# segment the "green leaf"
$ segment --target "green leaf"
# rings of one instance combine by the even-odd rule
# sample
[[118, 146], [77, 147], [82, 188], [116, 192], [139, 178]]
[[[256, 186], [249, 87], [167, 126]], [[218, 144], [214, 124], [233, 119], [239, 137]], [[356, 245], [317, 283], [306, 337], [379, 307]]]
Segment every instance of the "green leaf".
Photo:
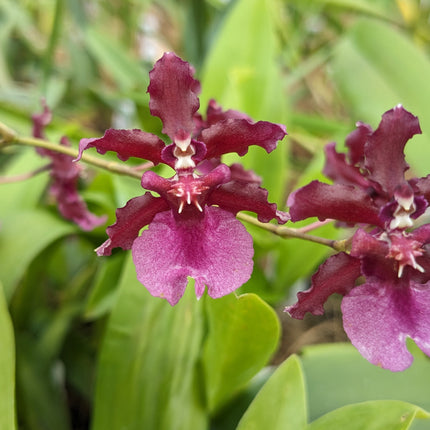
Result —
[[[389, 399], [398, 400], [414, 404], [426, 410], [430, 410], [430, 360], [420, 352], [414, 353], [415, 359], [413, 365], [404, 371], [394, 373], [371, 364], [361, 356], [353, 346], [349, 344], [338, 343], [305, 347], [303, 351], [302, 362], [305, 370], [309, 402], [310, 418], [313, 420], [330, 411], [349, 404], [373, 400], [384, 400]], [[414, 429], [427, 429], [429, 425], [419, 422], [413, 425]]]
[[123, 268], [125, 253], [118, 253], [103, 262], [99, 270], [91, 290], [85, 306], [84, 315], [85, 318], [91, 320], [99, 318], [111, 310], [118, 296], [118, 283], [120, 274]]
[[133, 59], [127, 53], [127, 48], [121, 45], [117, 40], [112, 37], [105, 31], [100, 31], [90, 26], [85, 34], [85, 42], [89, 50], [108, 74], [113, 78], [120, 89], [125, 91], [137, 86], [139, 87], [146, 86], [148, 81], [148, 73], [138, 61]]
[[277, 368], [277, 369], [261, 389], [247, 410], [239, 423], [237, 430], [257, 430], [265, 428], [272, 430], [299, 430], [305, 428], [307, 421], [306, 399], [304, 381], [301, 365], [298, 357], [293, 355]]
[[14, 430], [15, 428], [15, 350], [13, 328], [3, 291], [2, 285], [0, 283], [0, 343], [1, 347], [0, 360], [0, 428], [10, 430]]
[[196, 300], [193, 288], [188, 287], [185, 295], [176, 307], [172, 307], [163, 299], [152, 297], [137, 280], [134, 266], [130, 254], [120, 284], [120, 294], [111, 315], [106, 332], [99, 360], [92, 430], [153, 429], [166, 430], [179, 429], [205, 429], [207, 425], [207, 417], [204, 409], [202, 392], [198, 384], [202, 380], [200, 376], [198, 362], [204, 330], [203, 303]]
[[415, 405], [399, 401], [388, 400], [386, 401], [376, 401], [350, 405], [343, 407], [325, 415], [309, 425], [306, 430], [328, 430], [337, 429], [360, 430], [402, 430], [409, 429], [411, 424], [415, 418], [429, 418], [430, 414]]
[[[215, 98], [223, 107], [244, 111], [256, 120], [267, 120], [281, 123], [285, 121], [288, 99], [280, 94], [282, 86], [277, 60], [278, 51], [276, 29], [277, 2], [266, 0], [239, 0], [232, 7], [223, 24], [205, 61], [202, 77], [202, 87], [201, 106], [205, 109], [210, 98]], [[249, 153], [240, 159], [246, 168], [253, 169], [264, 178], [263, 185], [269, 191], [271, 199], [279, 204], [284, 204], [284, 188], [287, 172], [287, 147], [285, 142], [279, 145], [277, 150], [268, 155], [260, 148], [250, 148]], [[238, 157], [230, 156], [225, 158], [230, 163], [237, 161]]]
[[25, 422], [24, 428], [32, 429], [55, 430], [71, 430], [70, 419], [70, 413], [64, 387], [64, 381], [62, 369], [54, 364], [50, 358], [46, 358], [44, 353], [38, 347], [38, 340], [34, 338], [27, 333], [21, 333], [17, 339], [17, 395], [21, 420]]
[[[42, 173], [27, 180], [10, 183], [0, 184], [0, 200], [2, 203], [0, 207], [0, 215], [3, 216], [14, 212], [18, 210], [33, 209], [39, 201], [43, 193], [47, 186], [49, 179], [49, 173]], [[2, 176], [11, 177], [27, 173], [35, 170], [46, 164], [49, 164], [49, 160], [43, 160], [33, 149], [22, 151], [15, 155], [13, 159], [7, 164], [2, 173]]]
[[428, 76], [430, 76], [430, 61], [423, 51], [413, 44], [411, 40], [398, 29], [383, 23], [369, 20], [360, 20], [352, 28], [336, 49], [331, 65], [333, 70], [333, 77], [344, 99], [348, 104], [354, 116], [354, 120], [369, 122], [373, 127], [377, 126], [383, 113], [400, 103], [408, 110], [419, 117], [424, 135], [414, 137], [413, 142], [406, 146], [407, 161], [415, 168], [419, 175], [424, 175], [428, 173], [428, 160], [430, 156], [430, 112], [428, 108], [428, 101], [430, 97], [430, 88], [428, 84]]
[[5, 289], [5, 294], [8, 300], [12, 295], [16, 285], [25, 272], [27, 267], [36, 256], [51, 243], [66, 235], [76, 231], [76, 227], [47, 212], [40, 210], [28, 210], [17, 213], [7, 214], [1, 219], [0, 240], [0, 277]]
[[277, 346], [280, 333], [279, 321], [274, 310], [255, 294], [245, 294], [238, 297], [232, 294], [215, 300], [207, 297], [208, 334], [203, 353], [203, 362], [206, 384], [206, 393], [209, 409], [212, 413], [221, 407], [244, 387], [255, 374], [267, 363]]

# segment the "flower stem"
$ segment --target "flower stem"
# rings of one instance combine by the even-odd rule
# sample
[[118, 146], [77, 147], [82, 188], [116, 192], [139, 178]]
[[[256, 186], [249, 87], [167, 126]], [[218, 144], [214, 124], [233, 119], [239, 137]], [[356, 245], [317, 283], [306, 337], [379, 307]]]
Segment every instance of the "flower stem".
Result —
[[51, 163], [48, 164], [43, 166], [33, 171], [22, 174], [11, 176], [0, 176], [0, 185], [5, 184], [13, 183], [23, 181], [31, 178], [39, 174], [48, 170], [52, 167]]
[[[77, 158], [78, 154], [77, 150], [73, 148], [58, 144], [42, 139], [30, 137], [22, 137], [5, 125], [0, 122], [0, 145], [15, 144], [27, 146], [38, 147], [54, 151], [68, 155], [74, 158]], [[92, 165], [115, 173], [132, 177], [137, 179], [141, 179], [142, 173], [140, 173], [133, 168], [119, 163], [104, 160], [84, 153], [81, 159], [85, 162]]]
[[237, 213], [237, 218], [256, 226], [264, 229], [284, 238], [296, 238], [313, 242], [321, 244], [332, 248], [337, 251], [346, 251], [347, 245], [347, 240], [333, 240], [311, 235], [305, 233], [299, 229], [291, 228], [268, 223], [263, 223], [259, 221], [255, 218], [249, 215], [241, 213]]

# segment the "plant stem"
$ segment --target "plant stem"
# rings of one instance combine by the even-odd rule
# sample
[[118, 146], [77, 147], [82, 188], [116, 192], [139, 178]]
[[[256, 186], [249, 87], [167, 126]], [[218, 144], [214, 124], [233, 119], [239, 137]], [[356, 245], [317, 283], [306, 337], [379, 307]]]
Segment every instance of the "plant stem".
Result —
[[53, 166], [50, 162], [49, 164], [48, 164], [37, 169], [33, 171], [22, 174], [11, 176], [6, 176], [4, 177], [0, 176], [0, 185], [5, 184], [13, 183], [23, 181], [31, 178], [43, 172], [48, 170]]
[[327, 246], [337, 251], [345, 251], [347, 247], [347, 240], [333, 240], [311, 235], [307, 234], [303, 232], [298, 229], [291, 228], [268, 223], [263, 223], [259, 221], [255, 218], [249, 215], [242, 213], [237, 213], [237, 218], [241, 220], [271, 232], [281, 237], [286, 238], [296, 238], [309, 241]]
[[[53, 143], [47, 140], [30, 137], [25, 137], [19, 136], [12, 130], [0, 122], [0, 141], [3, 145], [8, 144], [15, 144], [34, 147], [38, 147], [50, 150], [68, 155], [76, 159], [78, 156], [78, 152], [76, 149], [62, 145]], [[141, 179], [142, 173], [140, 173], [133, 168], [119, 163], [102, 160], [101, 158], [92, 156], [84, 153], [81, 159], [85, 162], [92, 165], [115, 173], [132, 177], [137, 179]]]

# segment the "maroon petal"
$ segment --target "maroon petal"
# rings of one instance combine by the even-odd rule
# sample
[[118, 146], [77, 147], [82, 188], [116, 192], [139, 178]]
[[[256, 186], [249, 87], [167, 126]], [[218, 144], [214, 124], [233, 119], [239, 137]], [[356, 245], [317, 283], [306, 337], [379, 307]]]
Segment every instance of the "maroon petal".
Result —
[[108, 151], [112, 151], [116, 152], [119, 159], [125, 161], [130, 157], [135, 157], [151, 161], [155, 164], [162, 162], [161, 153], [166, 144], [157, 136], [138, 129], [128, 130], [107, 129], [103, 137], [99, 138], [87, 138], [81, 139], [79, 146], [79, 153], [76, 161], [81, 159], [83, 151], [94, 146], [101, 155]]
[[194, 129], [194, 115], [199, 107], [198, 95], [200, 91], [200, 83], [193, 78], [194, 71], [190, 64], [184, 61], [174, 54], [170, 52], [164, 54], [162, 58], [156, 62], [155, 66], [149, 74], [150, 78], [150, 83], [148, 90], [150, 97], [149, 107], [152, 115], [159, 117], [163, 123], [163, 127], [162, 131], [173, 141], [177, 132], [184, 129], [190, 136]]
[[351, 255], [358, 258], [364, 256], [368, 256], [374, 259], [378, 257], [386, 258], [385, 257], [388, 253], [389, 249], [388, 242], [375, 237], [375, 235], [366, 232], [362, 229], [358, 229], [354, 234], [353, 239], [352, 237]]
[[348, 157], [352, 165], [362, 164], [364, 160], [364, 148], [367, 141], [369, 137], [373, 132], [372, 128], [368, 125], [361, 122], [356, 123], [357, 128], [347, 136], [345, 144], [349, 149], [348, 153]]
[[204, 120], [200, 114], [195, 114], [194, 119], [195, 126], [194, 133], [194, 137], [199, 136], [202, 130], [208, 128], [218, 122], [223, 121], [229, 119], [246, 119], [252, 122], [252, 120], [249, 116], [242, 112], [230, 109], [226, 111], [223, 111], [222, 107], [218, 105], [214, 99], [211, 99], [208, 104], [206, 115], [206, 120]]
[[430, 356], [430, 319], [428, 310], [430, 306], [430, 284], [424, 285], [409, 282], [405, 279], [393, 277], [384, 280], [373, 278], [352, 290], [342, 301], [343, 324], [346, 332], [352, 343], [367, 360], [376, 365], [394, 371], [402, 371], [411, 365], [413, 358], [406, 346], [406, 338], [411, 337], [426, 354]]
[[325, 148], [326, 162], [323, 171], [324, 174], [335, 182], [346, 185], [357, 185], [365, 189], [371, 186], [370, 182], [362, 175], [359, 168], [348, 163], [347, 163], [345, 154], [338, 153], [335, 148], [335, 143], [329, 143]]
[[134, 241], [138, 236], [141, 228], [142, 228], [151, 222], [156, 214], [169, 209], [167, 202], [163, 198], [154, 197], [149, 193], [145, 193], [144, 195], [130, 199], [124, 207], [117, 209], [116, 214], [117, 219], [115, 223], [108, 227], [106, 231], [110, 238], [95, 250], [99, 256], [111, 254], [113, 248], [118, 247], [125, 249], [130, 249]]
[[331, 185], [317, 181], [312, 181], [311, 183], [295, 191], [289, 196], [287, 204], [290, 206], [290, 213], [292, 221], [296, 221], [311, 217], [317, 217], [321, 220], [332, 219], [349, 223], [365, 223], [379, 226], [381, 223], [378, 217], [379, 210], [374, 204], [372, 200], [366, 192], [360, 188], [346, 185], [338, 184]]
[[365, 155], [366, 157], [365, 166], [370, 172], [369, 178], [380, 184], [389, 195], [393, 195], [395, 187], [404, 182], [404, 173], [409, 167], [405, 160], [404, 152], [404, 147], [408, 140], [412, 138], [415, 134], [421, 134], [418, 118], [407, 111], [400, 104], [384, 114], [378, 128], [368, 139], [365, 149]]
[[272, 219], [276, 219], [279, 223], [284, 224], [291, 218], [287, 212], [278, 211], [275, 203], [268, 203], [267, 199], [268, 195], [268, 191], [260, 187], [258, 183], [245, 183], [237, 180], [233, 180], [215, 189], [209, 196], [208, 201], [208, 205], [217, 205], [226, 210], [235, 214], [242, 210], [254, 212], [258, 215], [258, 219], [262, 222], [268, 222]]
[[430, 206], [430, 175], [426, 175], [428, 176], [420, 178], [415, 178], [411, 180], [410, 179], [410, 184], [414, 190], [415, 194], [421, 195], [426, 199]]
[[[78, 193], [78, 182], [80, 170], [80, 166], [74, 164], [71, 156], [52, 151], [47, 151], [44, 155], [50, 157], [52, 161], [51, 176], [52, 182], [50, 188], [50, 192], [55, 198], [57, 202], [59, 210], [63, 217], [74, 222], [84, 230], [89, 231], [105, 222], [107, 218], [106, 216], [99, 217], [89, 212], [86, 204]], [[66, 146], [70, 146], [67, 137], [62, 137], [60, 143]]]
[[275, 149], [277, 145], [277, 141], [282, 140], [287, 133], [285, 126], [264, 121], [253, 123], [245, 119], [229, 119], [227, 120], [218, 122], [212, 126], [202, 131], [200, 139], [206, 144], [207, 150], [206, 158], [216, 158], [226, 153], [236, 152], [241, 156], [247, 153], [250, 145], [257, 145], [263, 147], [268, 153]]
[[336, 293], [345, 295], [354, 287], [356, 279], [360, 276], [360, 260], [342, 252], [332, 256], [326, 260], [312, 277], [312, 285], [310, 289], [306, 291], [297, 293], [298, 300], [296, 304], [285, 308], [285, 309], [293, 318], [302, 319], [305, 315], [307, 311], [315, 315], [322, 315], [324, 311], [323, 305], [330, 295]]
[[76, 181], [70, 181], [66, 182], [62, 181], [54, 181], [50, 188], [51, 194], [56, 198], [59, 212], [61, 213], [63, 217], [76, 223], [82, 230], [89, 231], [100, 225], [104, 224], [107, 219], [107, 216], [103, 216], [99, 217], [91, 213], [88, 209], [85, 203], [78, 193]]
[[247, 183], [254, 183], [258, 185], [261, 185], [262, 181], [261, 177], [258, 176], [254, 171], [250, 170], [245, 170], [243, 166], [239, 163], [235, 163], [230, 166], [231, 175], [231, 179], [237, 181]]

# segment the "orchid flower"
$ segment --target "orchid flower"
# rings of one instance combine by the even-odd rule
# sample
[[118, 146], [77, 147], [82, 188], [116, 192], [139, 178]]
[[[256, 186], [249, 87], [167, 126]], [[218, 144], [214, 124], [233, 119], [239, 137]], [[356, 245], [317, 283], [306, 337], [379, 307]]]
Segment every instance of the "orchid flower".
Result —
[[[175, 305], [184, 293], [189, 277], [194, 278], [196, 295], [200, 299], [207, 285], [208, 294], [215, 299], [237, 289], [250, 278], [253, 266], [253, 251], [252, 238], [235, 216], [239, 210], [255, 211], [260, 221], [267, 222], [272, 219], [284, 224], [289, 218], [288, 214], [277, 210], [276, 205], [267, 203], [267, 191], [260, 187], [260, 179], [237, 164], [230, 167], [221, 163], [220, 158], [223, 154], [234, 152], [244, 156], [250, 145], [259, 145], [269, 153], [286, 134], [285, 126], [264, 121], [254, 122], [244, 114], [234, 111], [223, 111], [214, 101], [210, 102], [206, 119], [198, 114], [200, 83], [193, 77], [194, 71], [192, 67], [173, 53], [165, 53], [150, 73], [150, 113], [160, 118], [163, 124], [162, 132], [168, 137], [169, 145], [156, 135], [139, 130], [120, 130], [108, 129], [102, 138], [82, 139], [79, 146], [79, 158], [84, 150], [94, 146], [100, 154], [113, 150], [124, 161], [133, 156], [151, 161], [156, 165], [163, 162], [175, 171], [172, 177], [164, 178], [151, 171], [143, 173], [141, 184], [144, 189], [155, 192], [156, 196], [149, 192], [130, 200], [116, 212], [117, 221], [106, 230], [109, 237], [96, 251], [98, 255], [110, 255], [113, 248], [131, 249], [138, 279], [153, 296], [165, 298], [171, 305]], [[149, 227], [139, 235], [141, 228]]]

